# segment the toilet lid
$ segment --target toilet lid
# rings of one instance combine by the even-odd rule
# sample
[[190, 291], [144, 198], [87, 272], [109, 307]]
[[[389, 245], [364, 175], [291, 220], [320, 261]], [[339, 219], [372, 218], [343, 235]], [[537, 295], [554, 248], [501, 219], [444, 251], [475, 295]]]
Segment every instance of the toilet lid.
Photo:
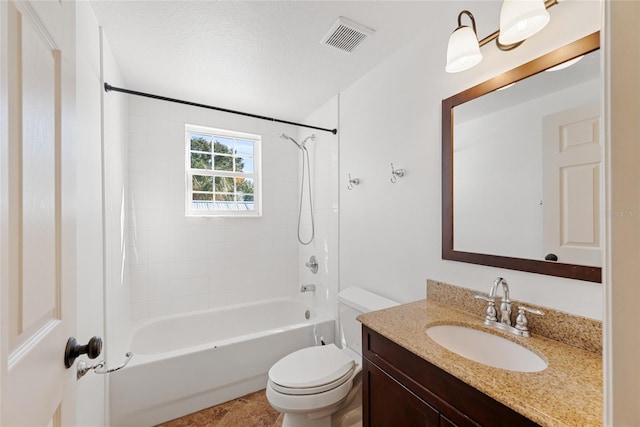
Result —
[[269, 379], [274, 383], [285, 388], [294, 389], [309, 389], [337, 382], [337, 380], [346, 380], [355, 368], [355, 361], [333, 344], [329, 345], [305, 348], [289, 354], [274, 364], [269, 371]]
[[354, 370], [349, 371], [343, 376], [332, 382], [314, 387], [294, 388], [281, 386], [268, 379], [268, 386], [279, 393], [287, 395], [299, 396], [302, 395], [311, 395], [323, 393], [338, 388], [354, 377]]

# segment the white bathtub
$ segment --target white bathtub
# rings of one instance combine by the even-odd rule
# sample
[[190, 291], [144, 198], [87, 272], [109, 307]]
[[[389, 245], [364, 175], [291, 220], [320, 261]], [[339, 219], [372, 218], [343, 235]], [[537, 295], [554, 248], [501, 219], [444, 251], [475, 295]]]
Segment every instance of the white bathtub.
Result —
[[[125, 369], [112, 373], [110, 379], [111, 426], [150, 426], [233, 399], [264, 388], [266, 384], [268, 370], [279, 359], [290, 352], [316, 344], [316, 337], [323, 337], [326, 343], [334, 342], [335, 319], [325, 313], [314, 309], [295, 299], [276, 299], [267, 301], [156, 319], [139, 324], [131, 333], [130, 348], [135, 355]], [[305, 319], [307, 310], [311, 318]]]

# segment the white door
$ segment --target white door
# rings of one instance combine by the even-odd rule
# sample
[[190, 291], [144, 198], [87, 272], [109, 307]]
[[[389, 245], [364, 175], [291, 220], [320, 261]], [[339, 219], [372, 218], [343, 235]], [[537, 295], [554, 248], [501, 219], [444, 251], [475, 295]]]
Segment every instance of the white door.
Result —
[[543, 120], [544, 147], [543, 152], [544, 183], [543, 192], [544, 249], [546, 254], [556, 254], [557, 262], [593, 266], [601, 266], [601, 245], [600, 238], [601, 208], [600, 183], [602, 166], [602, 144], [600, 138], [600, 115], [598, 106], [594, 104], [575, 108], [547, 116]]
[[75, 424], [75, 369], [65, 369], [63, 358], [66, 341], [75, 331], [75, 152], [72, 124], [75, 100], [75, 6], [72, 1], [0, 1], [0, 112], [0, 276], [1, 280], [0, 311], [1, 348], [0, 353], [0, 426], [70, 426]]

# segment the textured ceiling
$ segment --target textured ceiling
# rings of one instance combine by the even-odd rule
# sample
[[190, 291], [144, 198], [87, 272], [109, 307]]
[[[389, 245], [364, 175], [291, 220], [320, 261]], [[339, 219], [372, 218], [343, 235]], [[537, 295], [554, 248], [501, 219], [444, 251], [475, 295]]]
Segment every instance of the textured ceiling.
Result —
[[[205, 1], [92, 1], [92, 6], [111, 46], [128, 88], [288, 120], [301, 120], [398, 49], [422, 31], [444, 31], [448, 34], [453, 30], [460, 3], [452, 1]], [[377, 30], [351, 54], [320, 44], [320, 40], [340, 15]]]

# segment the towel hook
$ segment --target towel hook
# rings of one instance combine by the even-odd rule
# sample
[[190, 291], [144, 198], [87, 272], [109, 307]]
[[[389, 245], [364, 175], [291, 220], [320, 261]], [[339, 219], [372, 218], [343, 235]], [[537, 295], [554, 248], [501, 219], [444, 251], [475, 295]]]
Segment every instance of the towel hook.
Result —
[[360, 184], [360, 180], [357, 178], [351, 178], [350, 172], [348, 175], [349, 179], [349, 183], [347, 187], [348, 190], [352, 190], [354, 187], [354, 185], [358, 185]]
[[393, 165], [393, 163], [391, 163], [391, 171], [392, 175], [391, 180], [390, 178], [391, 183], [396, 183], [398, 177], [403, 177], [405, 173], [404, 169], [395, 169]]

